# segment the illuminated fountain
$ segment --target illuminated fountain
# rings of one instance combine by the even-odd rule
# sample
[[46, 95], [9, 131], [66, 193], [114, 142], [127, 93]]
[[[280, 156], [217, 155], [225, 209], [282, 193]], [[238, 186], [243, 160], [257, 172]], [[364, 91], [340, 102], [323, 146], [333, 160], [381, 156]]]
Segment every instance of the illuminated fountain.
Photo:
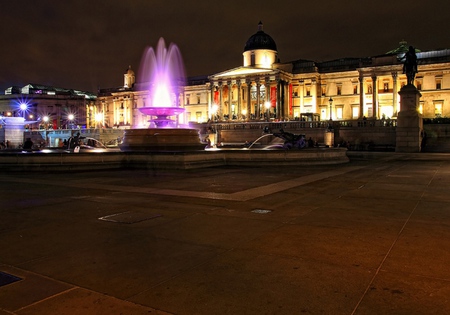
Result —
[[125, 130], [123, 141], [119, 146], [122, 151], [177, 151], [196, 150], [203, 149], [205, 145], [200, 142], [198, 130], [190, 128], [180, 128], [178, 121], [178, 115], [182, 114], [185, 109], [178, 106], [178, 95], [185, 83], [185, 78], [184, 67], [180, 52], [176, 45], [171, 44], [166, 49], [164, 39], [160, 38], [156, 50], [149, 46], [145, 51], [141, 61], [137, 89], [141, 91], [147, 91], [151, 102], [150, 106], [143, 107], [139, 108], [140, 112], [151, 117], [149, 121], [149, 128], [145, 129], [133, 129]]

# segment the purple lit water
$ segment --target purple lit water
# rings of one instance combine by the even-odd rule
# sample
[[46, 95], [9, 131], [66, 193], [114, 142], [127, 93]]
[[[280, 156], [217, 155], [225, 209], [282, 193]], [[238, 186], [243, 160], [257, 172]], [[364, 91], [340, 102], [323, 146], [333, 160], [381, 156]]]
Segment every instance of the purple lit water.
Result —
[[157, 128], [172, 127], [176, 127], [176, 121], [170, 117], [177, 116], [184, 112], [184, 108], [178, 107], [177, 97], [185, 83], [185, 73], [184, 66], [180, 51], [176, 45], [171, 43], [167, 48], [164, 39], [160, 38], [155, 51], [152, 47], [147, 47], [144, 52], [140, 65], [138, 81], [138, 89], [148, 91], [149, 98], [151, 102], [150, 106], [139, 108], [140, 112], [153, 117], [149, 122], [155, 124]]

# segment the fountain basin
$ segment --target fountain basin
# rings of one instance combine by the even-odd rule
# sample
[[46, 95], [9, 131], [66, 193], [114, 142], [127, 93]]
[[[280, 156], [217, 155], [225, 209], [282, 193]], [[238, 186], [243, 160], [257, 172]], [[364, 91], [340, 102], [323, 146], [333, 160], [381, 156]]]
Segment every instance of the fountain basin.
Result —
[[197, 129], [181, 128], [149, 128], [147, 129], [131, 129], [125, 130], [122, 144], [118, 145], [121, 151], [192, 151], [203, 150], [206, 145], [201, 143], [198, 131]]

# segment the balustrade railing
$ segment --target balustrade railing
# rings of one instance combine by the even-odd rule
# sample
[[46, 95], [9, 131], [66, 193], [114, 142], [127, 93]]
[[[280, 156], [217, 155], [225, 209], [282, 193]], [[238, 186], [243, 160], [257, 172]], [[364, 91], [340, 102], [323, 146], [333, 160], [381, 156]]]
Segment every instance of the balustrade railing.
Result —
[[369, 119], [365, 120], [362, 119], [358, 120], [347, 120], [325, 121], [289, 121], [269, 122], [265, 121], [257, 122], [252, 121], [248, 122], [218, 122], [205, 124], [208, 126], [217, 130], [229, 130], [262, 129], [268, 128], [271, 130], [287, 129], [292, 130], [298, 130], [310, 128], [328, 128], [331, 126], [334, 128], [363, 128], [382, 127], [391, 128], [397, 126], [397, 121], [394, 119], [383, 119], [375, 120]]

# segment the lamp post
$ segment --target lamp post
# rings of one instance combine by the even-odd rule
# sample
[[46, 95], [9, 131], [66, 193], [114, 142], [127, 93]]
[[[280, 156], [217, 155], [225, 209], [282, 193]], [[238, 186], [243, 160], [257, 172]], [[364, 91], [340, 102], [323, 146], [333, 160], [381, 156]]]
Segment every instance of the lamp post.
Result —
[[333, 100], [330, 96], [329, 100], [330, 112], [330, 122], [332, 119], [332, 108]]

